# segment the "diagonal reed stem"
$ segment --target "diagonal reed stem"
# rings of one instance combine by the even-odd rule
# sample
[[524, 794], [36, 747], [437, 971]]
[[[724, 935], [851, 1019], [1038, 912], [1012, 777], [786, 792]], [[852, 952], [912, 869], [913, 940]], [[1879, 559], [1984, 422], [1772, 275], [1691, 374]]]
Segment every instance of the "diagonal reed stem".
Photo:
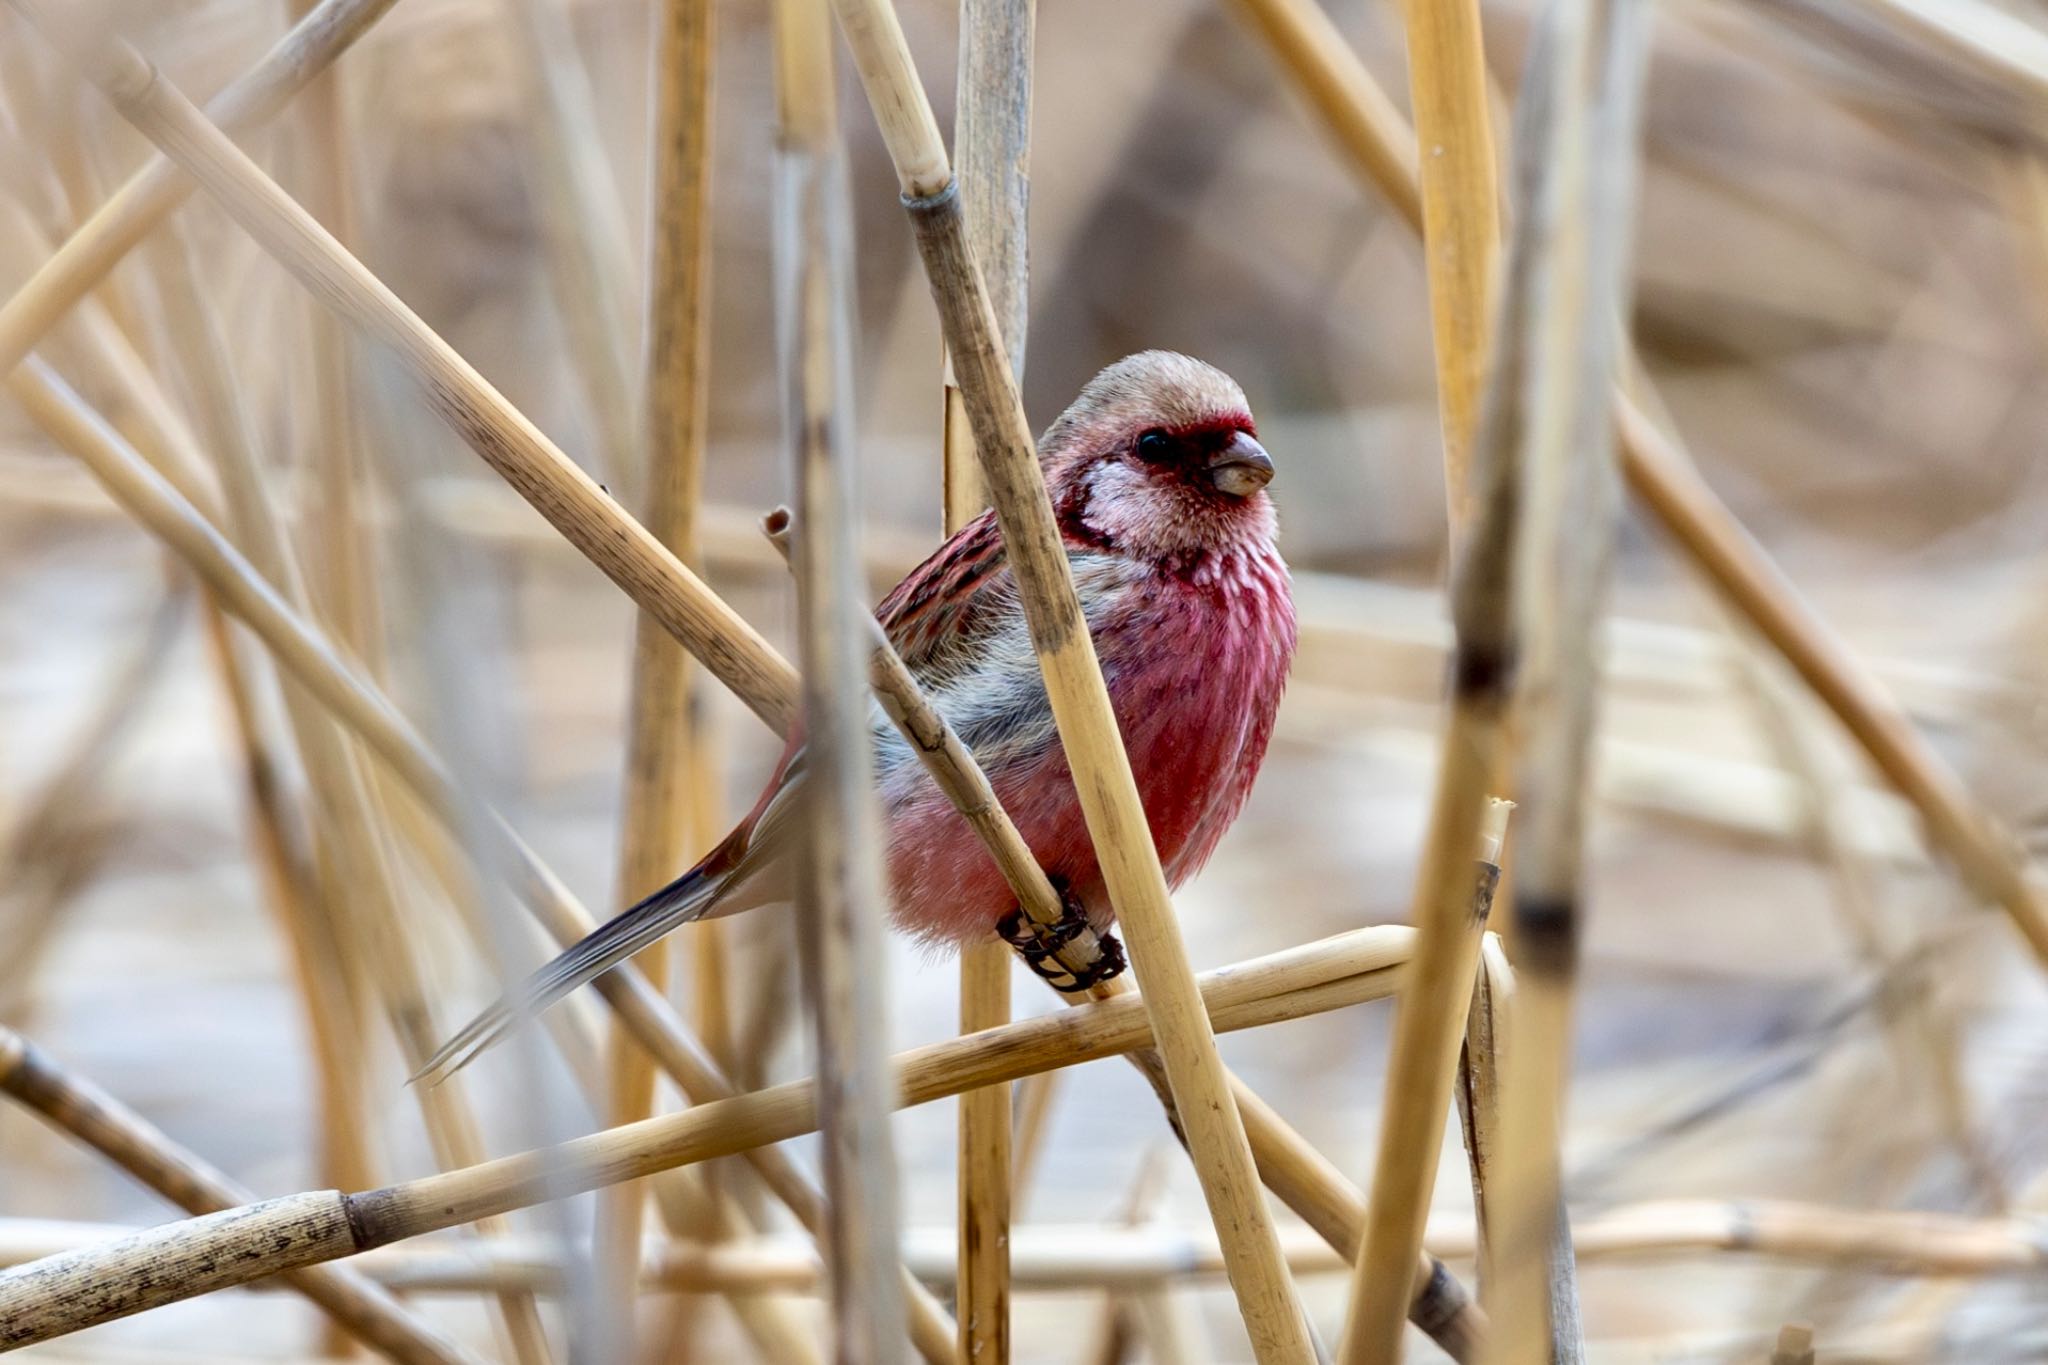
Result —
[[[205, 1161], [183, 1149], [120, 1102], [66, 1068], [18, 1033], [0, 1026], [0, 1090], [69, 1135], [97, 1151], [175, 1205], [191, 1214], [210, 1214], [252, 1202], [256, 1196]], [[287, 1281], [365, 1344], [406, 1365], [480, 1365], [480, 1359], [432, 1329], [389, 1292], [346, 1267], [321, 1266], [291, 1272]]]
[[[1624, 475], [1632, 492], [1745, 620], [1783, 656], [1923, 819], [1930, 842], [1948, 858], [1973, 892], [2002, 907], [2037, 957], [2048, 963], [2048, 902], [2037, 873], [2012, 835], [1975, 798], [1865, 667], [1809, 606], [1674, 444], [1625, 393], [1616, 390], [1612, 400]], [[1254, 19], [1274, 55], [1371, 186], [1386, 196], [1412, 230], [1421, 230], [1420, 198], [1412, 172], [1414, 136], [1392, 113], [1391, 103], [1312, 0], [1236, 0]]]
[[1258, 1360], [1295, 1362], [1312, 1358], [1309, 1340], [1260, 1191], [1250, 1145], [1195, 991], [1193, 974], [1073, 584], [1022, 407], [986, 291], [966, 241], [958, 196], [939, 132], [889, 0], [835, 0], [840, 23], [894, 163], [969, 412], [977, 449], [1086, 821], [1157, 1032], [1180, 1123], [1230, 1263], [1230, 1277]]
[[[802, 1081], [726, 1099], [456, 1172], [355, 1194], [319, 1190], [249, 1205], [22, 1266], [0, 1275], [0, 1346], [16, 1347], [82, 1330], [87, 1326], [513, 1209], [798, 1137], [817, 1126], [817, 1098], [811, 1081]], [[894, 1057], [897, 1105], [908, 1106], [1141, 1047], [1153, 1042], [1143, 1000], [1124, 997], [933, 1044]], [[1205, 974], [1200, 985], [1207, 1016], [1219, 1031], [1252, 1028], [1383, 997], [1395, 989], [1414, 936], [1400, 927], [1357, 930]]]

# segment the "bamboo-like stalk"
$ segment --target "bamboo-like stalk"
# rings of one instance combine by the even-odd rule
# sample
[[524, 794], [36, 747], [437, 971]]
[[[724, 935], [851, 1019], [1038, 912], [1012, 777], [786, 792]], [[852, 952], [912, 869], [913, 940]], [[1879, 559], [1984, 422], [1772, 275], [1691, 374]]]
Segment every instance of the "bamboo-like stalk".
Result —
[[1470, 516], [1470, 456], [1483, 380], [1500, 230], [1500, 210], [1496, 193], [1496, 156], [1489, 118], [1487, 73], [1478, 0], [1404, 0], [1403, 10], [1416, 138], [1431, 148], [1431, 155], [1419, 160], [1425, 266], [1430, 302], [1444, 459], [1447, 511], [1454, 540]]
[[639, 505], [648, 477], [632, 421], [638, 406], [630, 371], [632, 271], [623, 206], [598, 127], [590, 83], [576, 51], [575, 33], [566, 9], [552, 0], [508, 0], [510, 28], [538, 107], [529, 113], [549, 276], [558, 315], [563, 321], [569, 359], [597, 433], [604, 477], [625, 501]]
[[1572, 1299], [1550, 1254], [1560, 1213], [1562, 1113], [1569, 1061], [1589, 762], [1598, 688], [1595, 655], [1618, 515], [1609, 398], [1622, 318], [1628, 317], [1641, 90], [1647, 63], [1649, 7], [1634, 0], [1563, 0], [1545, 15], [1534, 42], [1517, 135], [1519, 204], [1511, 276], [1516, 284], [1502, 321], [1527, 333], [1513, 378], [1528, 394], [1518, 460], [1524, 519], [1517, 570], [1518, 614], [1531, 659], [1523, 713], [1527, 744], [1521, 790], [1528, 809], [1512, 903], [1521, 968], [1501, 1095], [1501, 1129], [1515, 1138], [1499, 1145], [1491, 1201], [1496, 1329], [1484, 1359], [1517, 1365], [1583, 1358], [1575, 1312], [1552, 1311]]
[[[144, 1119], [82, 1077], [75, 1075], [21, 1035], [0, 1025], [0, 1090], [72, 1137], [95, 1150], [173, 1204], [191, 1214], [211, 1214], [250, 1203], [256, 1196], [199, 1157], [181, 1148]], [[286, 1280], [358, 1339], [390, 1359], [413, 1365], [482, 1365], [478, 1358], [427, 1325], [395, 1297], [351, 1268], [322, 1266], [292, 1272]]]
[[[158, 155], [134, 174], [0, 308], [0, 376], [12, 371], [51, 327], [66, 314], [197, 187], [167, 159]], [[322, 0], [252, 67], [207, 104], [208, 116], [232, 133], [260, 126], [342, 54], [388, 11], [396, 0]]]
[[[376, 675], [382, 662], [382, 618], [363, 485], [365, 454], [355, 406], [356, 362], [352, 342], [337, 321], [310, 303], [305, 309], [313, 383], [312, 421], [299, 433], [306, 463], [313, 465], [322, 511], [307, 527], [315, 550], [308, 560], [308, 586], [335, 626], [336, 634]], [[303, 100], [302, 126], [310, 148], [307, 207], [346, 245], [359, 240], [358, 217], [346, 104], [339, 74], [327, 69], [312, 80]], [[307, 0], [294, 0], [295, 19], [303, 23], [316, 7]]]
[[[1493, 1242], [1487, 1195], [1505, 1138], [1502, 1126], [1502, 1074], [1512, 1026], [1515, 977], [1499, 940], [1490, 934], [1483, 944], [1464, 1051], [1461, 1058], [1459, 1102], [1474, 1191], [1474, 1234], [1483, 1301], [1499, 1278], [1491, 1254]], [[1578, 1365], [1583, 1360], [1572, 1231], [1561, 1204], [1552, 1222], [1553, 1232], [1545, 1253], [1550, 1262], [1553, 1365]]]
[[[964, 0], [960, 12], [955, 135], [969, 239], [989, 290], [1002, 341], [1015, 375], [1021, 380], [1028, 319], [1028, 172], [1036, 0]], [[972, 1365], [1006, 1365], [1010, 1358], [1008, 1247], [1014, 1169], [1011, 1093], [1007, 1087], [989, 1087], [961, 1096], [956, 1166], [960, 1264], [956, 1288], [961, 1357]], [[944, 387], [943, 511], [945, 532], [954, 534], [986, 506], [964, 401], [955, 383]], [[959, 965], [961, 1033], [1007, 1023], [1011, 1013], [1011, 950], [993, 939], [962, 946]]]
[[895, 167], [970, 416], [975, 442], [1085, 817], [1152, 1016], [1183, 1132], [1232, 1264], [1231, 1278], [1256, 1356], [1263, 1362], [1309, 1359], [1311, 1348], [1260, 1192], [1250, 1146], [1194, 989], [1193, 975], [1081, 609], [987, 292], [966, 241], [957, 191], [935, 121], [889, 0], [835, 0], [835, 9]]
[[[433, 1015], [415, 948], [408, 940], [401, 894], [363, 762], [337, 724], [295, 680], [285, 680], [284, 701], [320, 816], [318, 826], [335, 893], [329, 899], [339, 937], [368, 968], [409, 1070], [422, 1066], [437, 1044]], [[185, 258], [159, 276], [171, 311], [182, 322], [183, 355], [216, 451], [233, 523], [253, 567], [280, 590], [287, 604], [303, 615], [308, 609], [304, 581], [289, 548], [288, 532], [268, 495], [253, 441], [234, 399], [226, 352], [215, 320], [202, 304]], [[485, 1156], [479, 1125], [460, 1088], [434, 1087], [414, 1091], [437, 1160], [444, 1169], [475, 1164]], [[527, 1365], [546, 1365], [553, 1358], [532, 1296], [508, 1295], [499, 1297], [499, 1313], [517, 1359]], [[497, 1233], [502, 1227], [486, 1224], [479, 1231]]]
[[119, 40], [98, 43], [75, 30], [76, 15], [55, 13], [38, 0], [10, 0], [60, 46], [126, 118], [204, 185], [236, 221], [320, 298], [367, 334], [387, 344], [422, 386], [431, 404], [477, 452], [625, 591], [656, 617], [772, 727], [785, 732], [794, 717], [795, 681], [787, 662], [577, 466], [215, 127], [131, 45]]
[[[274, 591], [223, 538], [62, 384], [39, 358], [32, 358], [7, 381], [34, 419], [83, 461], [146, 527], [169, 543], [261, 638], [278, 660], [452, 829], [463, 808], [443, 765], [375, 687], [353, 674], [319, 632], [281, 602]], [[705, 1102], [737, 1092], [640, 972], [620, 967], [595, 984], [631, 1033], [694, 1101]], [[498, 818], [485, 832], [496, 842], [490, 853], [512, 872], [522, 898], [560, 946], [574, 944], [594, 929], [595, 922], [548, 867]], [[749, 1152], [768, 1184], [812, 1232], [823, 1228], [823, 1199], [783, 1152]], [[948, 1316], [920, 1286], [909, 1291], [917, 1344], [930, 1360], [947, 1360], [955, 1330]]]
[[859, 598], [857, 505], [853, 496], [852, 371], [847, 295], [850, 226], [835, 100], [830, 18], [824, 0], [778, 0], [774, 12], [777, 130], [777, 312], [785, 433], [792, 455], [802, 536], [794, 555], [803, 686], [804, 827], [798, 857], [797, 941], [811, 1019], [828, 1209], [825, 1244], [835, 1356], [858, 1365], [885, 1365], [905, 1358], [902, 1295], [891, 1269], [898, 1261], [897, 1171], [890, 1128], [885, 1038], [888, 1020], [882, 944], [885, 896], [865, 690], [861, 685], [865, 607]]
[[[1627, 485], [1684, 552], [1760, 635], [1786, 659], [1923, 819], [1931, 842], [1950, 859], [1973, 892], [2002, 907], [2036, 955], [2048, 962], [2048, 903], [2034, 870], [2010, 833], [1979, 803], [1856, 657], [1811, 609], [1674, 444], [1625, 393], [1615, 392], [1613, 410]], [[1357, 57], [1316, 11], [1314, 0], [1239, 0], [1255, 11], [1277, 61], [1310, 98], [1311, 107], [1352, 152], [1352, 160], [1379, 168], [1364, 175], [1374, 190], [1387, 189], [1387, 173], [1414, 166], [1413, 140]], [[1412, 229], [1421, 230], [1420, 199], [1412, 176], [1395, 180], [1387, 197]]]
[[289, 822], [278, 760], [264, 734], [250, 685], [224, 614], [209, 604], [204, 621], [209, 648], [217, 664], [242, 753], [252, 843], [259, 880], [277, 920], [298, 986], [320, 1093], [319, 1112], [320, 1171], [331, 1180], [375, 1180], [370, 1145], [364, 1050], [350, 1045], [357, 1035], [358, 1011], [331, 911], [326, 907], [305, 836]]
[[[1413, 989], [1405, 991], [1397, 1015], [1370, 1206], [1355, 1266], [1352, 1296], [1338, 1358], [1350, 1365], [1398, 1359], [1401, 1327], [1410, 1314], [1411, 1287], [1402, 1276], [1422, 1251], [1424, 1230], [1484, 933], [1499, 875], [1510, 802], [1485, 795], [1506, 758], [1505, 713], [1511, 686], [1511, 664], [1470, 686], [1469, 659], [1507, 650], [1498, 549], [1478, 543], [1486, 535], [1494, 546], [1514, 535], [1512, 499], [1490, 484], [1472, 527], [1459, 585], [1456, 689], [1413, 911], [1418, 935]], [[1470, 854], [1462, 864], [1438, 855], [1439, 842], [1464, 836]], [[1481, 451], [1499, 465], [1499, 452], [1490, 446]]]
[[[700, 567], [697, 526], [706, 440], [709, 362], [709, 205], [712, 21], [710, 0], [665, 0], [658, 8], [654, 66], [653, 184], [650, 193], [650, 261], [646, 326], [644, 525], [688, 566]], [[635, 625], [618, 875], [619, 897], [627, 905], [663, 884], [705, 846], [715, 780], [691, 696], [689, 656], [657, 623], [641, 615]], [[645, 1192], [635, 1185], [608, 1189], [598, 1203], [599, 1292], [606, 1294], [621, 1354], [632, 1353], [631, 1272], [639, 1253]], [[645, 1051], [618, 1029], [608, 1042], [609, 1123], [633, 1122], [652, 1112], [655, 1070]], [[690, 929], [690, 942], [714, 972], [721, 969], [720, 930], [712, 922]], [[639, 953], [636, 965], [657, 990], [666, 982], [669, 950], [664, 942]]]
[[[1623, 1205], [1579, 1221], [1574, 1231], [1575, 1256], [1586, 1264], [1623, 1264], [1683, 1257], [1755, 1256], [1770, 1261], [1887, 1275], [1929, 1277], [1962, 1288], [1980, 1287], [1987, 1278], [2026, 1280], [2048, 1269], [2037, 1216], [1975, 1217], [1927, 1212], [1872, 1210], [1774, 1200], [1674, 1199]], [[1013, 1231], [1013, 1280], [1017, 1292], [1061, 1294], [1221, 1277], [1225, 1268], [1214, 1236], [1157, 1226], [1020, 1223]], [[348, 1266], [377, 1284], [408, 1295], [471, 1295], [511, 1289], [545, 1295], [566, 1293], [571, 1277], [555, 1252], [532, 1238], [448, 1239], [429, 1236], [362, 1252]], [[708, 1243], [672, 1240], [648, 1244], [637, 1270], [642, 1286], [651, 1291], [731, 1294], [743, 1299], [771, 1293], [815, 1293], [824, 1279], [816, 1252], [795, 1236], [773, 1235]], [[101, 1246], [143, 1230], [98, 1223], [0, 1220], [0, 1270]], [[917, 1275], [943, 1285], [955, 1273], [957, 1256], [950, 1226], [907, 1229], [905, 1259]], [[1282, 1234], [1283, 1253], [1298, 1276], [1348, 1275], [1351, 1266], [1314, 1233], [1292, 1228]], [[1480, 1252], [1471, 1225], [1459, 1217], [1433, 1218], [1427, 1241], [1434, 1253], [1460, 1262]]]
[[[1408, 0], [1403, 6], [1416, 134], [1432, 151], [1418, 166], [1426, 275], [1430, 299], [1448, 521], [1454, 566], [1473, 513], [1472, 457], [1487, 350], [1500, 221], [1478, 0]], [[1480, 834], [1493, 848], [1480, 856], [1482, 904], [1459, 905], [1465, 870], [1455, 860], [1426, 857], [1412, 912], [1422, 938], [1416, 988], [1401, 1005], [1388, 1066], [1369, 1220], [1359, 1259], [1340, 1357], [1346, 1365], [1397, 1358], [1409, 1296], [1400, 1274], [1422, 1249], [1424, 1222], [1436, 1181], [1444, 1125], [1486, 917], [1497, 878], [1501, 828]], [[1492, 791], [1509, 775], [1498, 715], [1480, 715], [1506, 699], [1506, 679], [1499, 694], [1484, 700], [1455, 696], [1452, 733], [1445, 738], [1437, 805], [1432, 813], [1430, 840], [1462, 836], [1470, 813], [1446, 808], [1447, 788], [1475, 779]], [[1468, 756], [1491, 765], [1474, 773], [1460, 770]], [[1452, 746], [1482, 729], [1469, 754]], [[1507, 807], [1496, 800], [1491, 807], [1504, 826]]]
[[[539, 1202], [788, 1139], [815, 1130], [818, 1102], [812, 1082], [804, 1081], [722, 1100], [468, 1169], [357, 1194], [317, 1191], [266, 1201], [36, 1262], [0, 1274], [0, 1345], [23, 1346], [144, 1310]], [[1153, 1041], [1143, 1001], [1125, 998], [1022, 1021], [897, 1055], [895, 1103], [907, 1106], [1144, 1046]], [[1383, 996], [1394, 990], [1414, 936], [1402, 928], [1361, 929], [1203, 975], [1200, 988], [1208, 1017], [1218, 1031], [1257, 1027]]]

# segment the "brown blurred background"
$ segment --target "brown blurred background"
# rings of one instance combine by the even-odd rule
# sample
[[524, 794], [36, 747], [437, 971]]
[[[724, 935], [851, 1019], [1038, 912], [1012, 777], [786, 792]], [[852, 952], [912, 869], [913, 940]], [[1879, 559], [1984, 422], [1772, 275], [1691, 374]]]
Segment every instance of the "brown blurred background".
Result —
[[[2023, 43], [1997, 61], [1941, 37], [1985, 7], [1833, 0], [1669, 0], [1659, 6], [1649, 89], [1633, 335], [1670, 416], [1716, 490], [1993, 808], [2031, 837], [2048, 834], [2043, 337], [2048, 320], [2048, 70]], [[1754, 650], [1634, 509], [1626, 514], [1611, 630], [1567, 1183], [1577, 1219], [1654, 1199], [1788, 1198], [1846, 1207], [2048, 1215], [2048, 993], [2011, 931], [1930, 860], [1912, 819], [1796, 684]], [[1277, 745], [1247, 816], [1179, 906], [1199, 967], [1405, 915], [1439, 719], [1444, 513], [1426, 299], [1417, 245], [1302, 113], [1262, 46], [1220, 4], [1043, 2], [1038, 21], [1027, 408], [1041, 427], [1100, 365], [1145, 346], [1198, 354], [1242, 381], [1281, 471], [1275, 487], [1306, 630]], [[0, 838], [0, 1016], [266, 1195], [317, 1185], [307, 1049], [281, 950], [252, 874], [237, 763], [194, 613], [155, 547], [10, 405], [0, 405]], [[389, 529], [381, 555], [394, 691], [595, 907], [611, 902], [631, 611], [426, 414], [388, 365], [366, 354], [360, 403], [384, 499], [403, 483], [442, 549], [420, 568]], [[545, 107], [501, 3], [406, 0], [341, 63], [363, 259], [566, 449], [608, 476], [564, 327], [536, 147]], [[1781, 1322], [1815, 1320], [1827, 1360], [2021, 1361], [2048, 1358], [2048, 1302], [2039, 1278], [1939, 1281], [1703, 1253], [1586, 1261], [1580, 1277], [1593, 1360], [1761, 1360]], [[773, 338], [771, 101], [766, 8], [718, 6], [710, 545], [712, 584], [785, 645], [790, 594], [748, 522], [787, 495]], [[880, 589], [939, 539], [938, 331], [873, 124], [849, 80], [842, 91], [858, 252], [858, 396], [867, 543]], [[0, 12], [7, 206], [54, 241], [143, 158], [144, 145], [10, 13]], [[306, 296], [202, 197], [180, 212], [266, 455], [302, 493], [322, 435], [307, 426]], [[1355, 1180], [1371, 1172], [1388, 1014], [1370, 1006], [1224, 1040], [1225, 1056]], [[1146, 1154], [1171, 1140], [1137, 1077], [1107, 1061], [1063, 1075], [1024, 1221], [1065, 1225], [1112, 1219]], [[649, 7], [617, 0], [560, 0], [606, 154], [624, 260], [643, 261]], [[303, 1360], [321, 1340], [311, 1313], [280, 1294], [201, 1299], [29, 1353], [47, 1360]], [[0, 1220], [160, 1221], [159, 1202], [20, 1114], [0, 1107]], [[123, 30], [197, 96], [249, 65], [281, 29], [284, 5], [130, 5]], [[912, 1242], [949, 1234], [953, 1106], [941, 1103], [898, 1120]], [[479, 1067], [493, 1153], [592, 1124], [559, 1083], [537, 1117], [506, 1058]], [[1181, 1329], [1137, 1344], [1156, 1361], [1249, 1359], [1226, 1292], [1210, 1281], [1174, 1291]], [[891, 955], [898, 1046], [953, 1030], [954, 968], [901, 946]], [[1092, 1296], [1020, 1299], [1018, 1359], [1074, 1360]], [[394, 1053], [379, 1064], [378, 1150], [391, 1179], [430, 1169]], [[1333, 0], [1329, 10], [1397, 101], [1407, 89], [1395, 8]], [[943, 124], [951, 125], [954, 7], [907, 0], [900, 7]], [[773, 744], [733, 701], [710, 701], [734, 812], [751, 800]], [[489, 978], [448, 926], [427, 927], [443, 1029], [484, 1000]], [[740, 929], [741, 978], [765, 993], [787, 973], [787, 926], [768, 914]], [[290, 113], [248, 145], [289, 188], [309, 185], [313, 145]], [[169, 373], [144, 251], [117, 272], [145, 356]], [[1495, 72], [1511, 96], [1529, 16], [1519, 3], [1486, 7]], [[1197, 1185], [1176, 1150], [1158, 1220], [1201, 1228]], [[0, 287], [13, 289], [47, 254], [22, 235], [0, 240]], [[1343, 1276], [1303, 1280], [1324, 1332], [1341, 1323]], [[1462, 1155], [1447, 1148], [1438, 1212], [1467, 1217]], [[474, 1301], [429, 1299], [430, 1314], [489, 1344]], [[776, 1079], [807, 1071], [800, 1034], [784, 1033], [762, 1068]], [[422, 631], [453, 632], [462, 669], [436, 682]], [[53, 829], [34, 824], [63, 772], [83, 773]], [[2048, 52], [2039, 5], [2002, 12]], [[745, 1350], [713, 1314], [708, 1360]], [[1019, 1011], [1056, 1007], [1020, 974]]]

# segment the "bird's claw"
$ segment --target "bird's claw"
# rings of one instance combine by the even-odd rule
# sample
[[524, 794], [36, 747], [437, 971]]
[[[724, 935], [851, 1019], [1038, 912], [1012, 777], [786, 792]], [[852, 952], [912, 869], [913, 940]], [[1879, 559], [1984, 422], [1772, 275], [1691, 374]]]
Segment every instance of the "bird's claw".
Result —
[[[1068, 994], [1084, 992], [1121, 974], [1128, 964], [1121, 943], [1112, 932], [1096, 932], [1077, 899], [1065, 887], [1059, 887], [1063, 916], [1052, 924], [1042, 924], [1017, 907], [996, 924], [997, 933], [1018, 952], [1028, 967], [1056, 990]], [[1092, 961], [1077, 972], [1060, 960], [1062, 951], [1085, 937], [1092, 937], [1098, 949]]]

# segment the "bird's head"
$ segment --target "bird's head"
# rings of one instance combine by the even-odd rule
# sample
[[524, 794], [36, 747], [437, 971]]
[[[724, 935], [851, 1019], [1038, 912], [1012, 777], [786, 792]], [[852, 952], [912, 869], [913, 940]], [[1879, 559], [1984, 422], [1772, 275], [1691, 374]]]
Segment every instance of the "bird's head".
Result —
[[1148, 558], [1180, 559], [1272, 540], [1275, 528], [1273, 509], [1264, 489], [1275, 473], [1273, 461], [1258, 441], [1245, 396], [1233, 379], [1211, 366], [1175, 352], [1149, 351], [1128, 356], [1100, 372], [1046, 432], [1039, 447], [1056, 508], [1067, 534], [1117, 552]]

